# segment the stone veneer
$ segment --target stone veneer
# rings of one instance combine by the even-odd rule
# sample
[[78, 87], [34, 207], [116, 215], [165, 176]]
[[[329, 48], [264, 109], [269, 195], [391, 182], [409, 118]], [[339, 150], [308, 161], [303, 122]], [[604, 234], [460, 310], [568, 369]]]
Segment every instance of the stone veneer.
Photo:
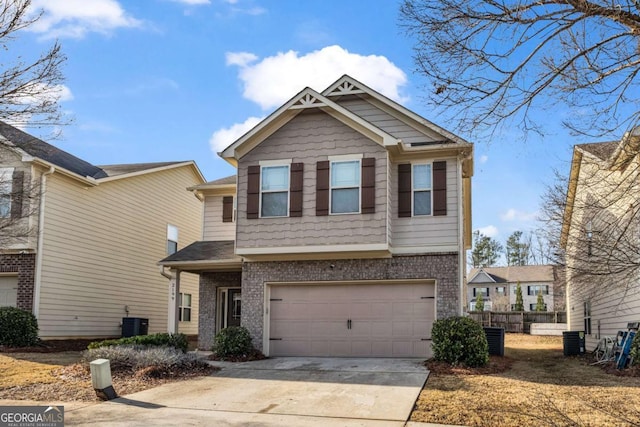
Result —
[[[241, 324], [249, 330], [257, 348], [262, 349], [264, 301], [265, 283], [270, 282], [334, 281], [411, 279], [430, 279], [436, 281], [437, 303], [437, 317], [441, 318], [460, 315], [460, 292], [458, 255], [454, 253], [435, 254], [414, 256], [399, 256], [391, 258], [379, 259], [328, 260], [316, 261], [264, 262], [248, 262], [243, 264], [242, 277], [242, 313]], [[211, 318], [203, 318], [204, 306], [208, 306], [207, 313], [212, 303], [210, 292], [203, 296], [203, 283], [201, 278], [200, 297], [200, 341], [207, 342], [203, 335], [203, 326], [212, 319], [215, 325], [215, 316]], [[209, 287], [211, 288], [216, 285], [212, 283]]]
[[36, 255], [31, 252], [26, 254], [0, 254], [0, 273], [17, 273], [18, 279], [17, 302], [17, 307], [32, 312], [33, 310], [34, 276]]
[[204, 350], [210, 350], [213, 344], [213, 341], [216, 331], [217, 288], [222, 287], [240, 287], [241, 272], [222, 272], [220, 273], [201, 273], [199, 283], [199, 292], [198, 339], [198, 348]]

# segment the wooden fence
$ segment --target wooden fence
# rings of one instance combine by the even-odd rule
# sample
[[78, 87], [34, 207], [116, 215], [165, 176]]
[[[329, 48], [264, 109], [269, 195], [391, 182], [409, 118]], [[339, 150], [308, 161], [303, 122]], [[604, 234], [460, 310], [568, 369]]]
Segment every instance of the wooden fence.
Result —
[[567, 319], [566, 312], [501, 312], [483, 311], [481, 312], [469, 312], [470, 317], [481, 324], [484, 327], [500, 327], [504, 328], [506, 332], [529, 333], [531, 324], [534, 323], [566, 323]]

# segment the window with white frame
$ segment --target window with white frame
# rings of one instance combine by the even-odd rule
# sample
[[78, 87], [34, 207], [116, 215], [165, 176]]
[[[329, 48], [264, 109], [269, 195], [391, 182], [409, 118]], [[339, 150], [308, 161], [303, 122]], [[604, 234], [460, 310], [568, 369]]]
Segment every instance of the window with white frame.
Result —
[[356, 213], [360, 213], [360, 194], [361, 172], [360, 160], [348, 160], [344, 161], [332, 161], [330, 168], [330, 212], [333, 214]]
[[507, 295], [506, 294], [506, 287], [496, 287], [496, 295], [501, 296]]
[[489, 295], [489, 289], [488, 287], [484, 287], [478, 288], [474, 287], [473, 290], [473, 296], [475, 297], [480, 294], [484, 296], [482, 297], [488, 297]]
[[583, 304], [584, 316], [584, 331], [586, 335], [591, 334], [591, 302], [586, 300]]
[[537, 296], [540, 292], [544, 295], [548, 295], [549, 293], [549, 289], [548, 285], [531, 285], [529, 286], [528, 287], [528, 295], [531, 296]]
[[192, 295], [185, 293], [179, 293], [179, 321], [184, 322], [191, 322], [191, 313]]
[[413, 172], [412, 174], [413, 216], [421, 216], [432, 215], [432, 168], [431, 164], [412, 164]]
[[13, 168], [0, 168], [0, 218], [9, 218], [11, 215], [11, 202], [12, 182]]
[[262, 166], [261, 169], [261, 217], [284, 217], [288, 216], [289, 202], [289, 180], [290, 174], [289, 169], [289, 165], [275, 165], [273, 166]]
[[167, 255], [171, 255], [177, 252], [178, 244], [178, 227], [171, 225], [167, 225]]

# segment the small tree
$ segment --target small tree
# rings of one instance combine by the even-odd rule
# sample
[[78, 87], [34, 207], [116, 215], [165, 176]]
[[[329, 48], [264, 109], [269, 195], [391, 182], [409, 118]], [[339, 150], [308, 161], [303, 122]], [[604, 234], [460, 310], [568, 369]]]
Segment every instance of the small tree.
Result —
[[524, 307], [522, 291], [521, 287], [520, 282], [517, 282], [516, 289], [516, 299], [515, 304], [514, 311], [524, 311]]
[[536, 305], [535, 310], [539, 312], [544, 311], [546, 311], [545, 303], [543, 297], [542, 292], [538, 292]]
[[484, 300], [482, 294], [483, 293], [478, 293], [477, 297], [476, 298], [475, 311], [479, 311], [480, 312], [484, 311]]

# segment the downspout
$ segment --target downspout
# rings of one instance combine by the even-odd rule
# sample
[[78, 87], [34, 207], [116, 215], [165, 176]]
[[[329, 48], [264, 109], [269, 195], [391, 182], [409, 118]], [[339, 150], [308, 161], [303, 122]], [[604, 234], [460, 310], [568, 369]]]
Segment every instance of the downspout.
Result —
[[160, 274], [164, 277], [170, 280], [172, 279], [172, 276], [168, 273], [165, 272], [165, 266], [161, 265], [160, 266]]
[[459, 236], [458, 240], [459, 250], [459, 285], [458, 294], [460, 299], [458, 308], [460, 316], [464, 315], [466, 304], [466, 287], [465, 283], [466, 267], [466, 252], [464, 240], [464, 225], [465, 221], [464, 216], [464, 207], [463, 205], [465, 198], [463, 194], [464, 190], [463, 167], [464, 157], [460, 156], [458, 163], [458, 184], [461, 191], [458, 191], [458, 228]]
[[50, 166], [49, 170], [41, 175], [40, 181], [39, 202], [39, 210], [37, 242], [36, 261], [34, 279], [33, 309], [33, 313], [36, 318], [38, 318], [40, 301], [43, 253], [44, 221], [45, 198], [46, 180], [47, 176], [52, 174], [56, 171], [54, 166]]

